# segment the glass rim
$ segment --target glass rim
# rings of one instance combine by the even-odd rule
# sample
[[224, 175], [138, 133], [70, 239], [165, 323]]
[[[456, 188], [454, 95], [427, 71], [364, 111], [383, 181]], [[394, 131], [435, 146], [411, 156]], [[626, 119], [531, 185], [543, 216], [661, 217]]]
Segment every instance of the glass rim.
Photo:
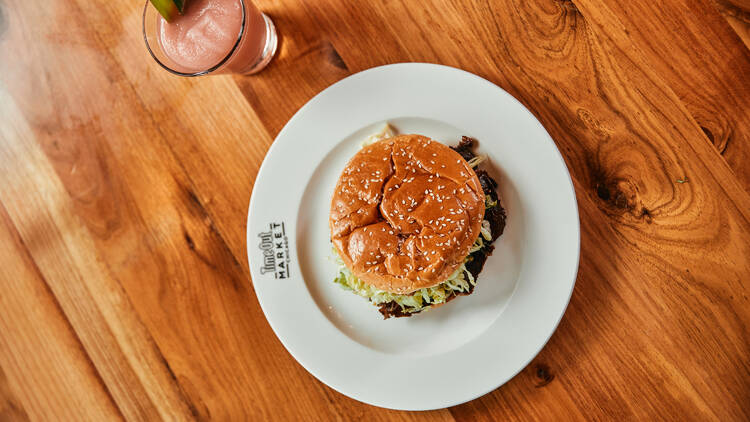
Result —
[[[142, 30], [143, 38], [149, 53], [154, 60], [164, 69], [171, 73], [179, 76], [192, 77], [200, 76], [209, 74], [215, 71], [225, 64], [238, 48], [244, 34], [246, 26], [246, 17], [245, 0], [237, 0], [240, 2], [242, 10], [242, 19], [240, 29], [236, 41], [225, 57], [215, 65], [205, 70], [197, 72], [181, 72], [170, 67], [157, 58], [152, 49], [149, 43], [146, 28], [146, 18], [150, 4], [150, 0], [145, 0], [145, 4], [142, 19]], [[153, 13], [157, 13], [159, 15], [157, 19], [162, 18], [158, 11], [154, 8]]]

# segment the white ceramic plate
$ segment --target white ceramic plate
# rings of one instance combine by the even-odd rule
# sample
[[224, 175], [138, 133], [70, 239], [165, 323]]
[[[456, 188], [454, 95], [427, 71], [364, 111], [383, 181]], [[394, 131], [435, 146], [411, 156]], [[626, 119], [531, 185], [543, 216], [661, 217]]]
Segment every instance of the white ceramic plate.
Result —
[[[530, 112], [505, 91], [478, 76], [453, 68], [429, 64], [407, 63], [379, 67], [355, 74], [329, 87], [304, 105], [280, 132], [260, 168], [250, 203], [247, 228], [247, 247], [251, 273], [257, 298], [274, 332], [296, 360], [321, 381], [341, 393], [366, 403], [392, 409], [423, 410], [454, 406], [486, 394], [512, 378], [541, 350], [561, 319], [573, 289], [578, 266], [580, 237], [576, 198], [568, 170], [552, 139]], [[478, 151], [490, 158], [483, 166], [496, 178], [508, 218], [505, 232], [495, 244], [495, 251], [487, 261], [474, 293], [413, 317], [384, 320], [374, 305], [332, 283], [337, 268], [332, 260], [327, 221], [331, 195], [340, 172], [364, 139], [388, 121], [401, 133], [420, 133], [454, 146], [464, 134], [480, 140]]]

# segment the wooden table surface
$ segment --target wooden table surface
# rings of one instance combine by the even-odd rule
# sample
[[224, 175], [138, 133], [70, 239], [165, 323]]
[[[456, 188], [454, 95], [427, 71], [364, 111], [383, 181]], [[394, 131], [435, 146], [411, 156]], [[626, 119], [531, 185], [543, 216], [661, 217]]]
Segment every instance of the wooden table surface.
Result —
[[[357, 420], [491, 421], [496, 420], [750, 420], [750, 3], [746, 0], [541, 0], [423, 1], [259, 0], [257, 4], [273, 18], [282, 37], [278, 56], [259, 76], [174, 77], [156, 66], [144, 49], [140, 25], [142, 1], [69, 0], [57, 1], [0, 0], [0, 420]], [[579, 203], [582, 232], [580, 272], [567, 313], [545, 349], [513, 380], [482, 398], [449, 409], [416, 413], [393, 411], [367, 406], [331, 390], [305, 371], [283, 348], [264, 318], [254, 294], [246, 260], [245, 231], [247, 205], [259, 165], [277, 133], [300, 106], [325, 87], [353, 73], [378, 65], [406, 61], [434, 62], [459, 67], [489, 79], [522, 101], [550, 132], [571, 171]]]

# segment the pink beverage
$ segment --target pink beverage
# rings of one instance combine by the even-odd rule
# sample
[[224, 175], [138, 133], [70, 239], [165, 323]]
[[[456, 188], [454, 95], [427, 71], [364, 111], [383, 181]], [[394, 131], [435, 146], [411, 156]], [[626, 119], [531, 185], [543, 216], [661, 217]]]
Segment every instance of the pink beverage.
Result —
[[[184, 13], [168, 22], [159, 15], [155, 20], [154, 40], [147, 39], [147, 44], [157, 44], [163, 56], [149, 48], [156, 60], [170, 71], [186, 75], [202, 74], [212, 72], [249, 74], [259, 71], [271, 60], [275, 51], [277, 42], [274, 24], [248, 0], [186, 0]], [[148, 6], [144, 14], [144, 34], [149, 35], [146, 33]]]

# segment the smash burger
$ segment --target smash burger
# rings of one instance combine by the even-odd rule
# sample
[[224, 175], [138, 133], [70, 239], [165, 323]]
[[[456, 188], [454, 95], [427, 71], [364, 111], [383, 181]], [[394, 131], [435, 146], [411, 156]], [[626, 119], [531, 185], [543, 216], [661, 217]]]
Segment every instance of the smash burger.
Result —
[[349, 162], [338, 180], [332, 199], [329, 220], [331, 239], [341, 267], [334, 282], [372, 302], [386, 318], [411, 316], [473, 292], [484, 263], [493, 250], [492, 243], [502, 234], [505, 224], [505, 211], [501, 206], [496, 192], [497, 184], [486, 172], [474, 169], [482, 159], [472, 153], [473, 139], [465, 137], [457, 147], [450, 148], [425, 136], [412, 134], [383, 139], [364, 147]]

